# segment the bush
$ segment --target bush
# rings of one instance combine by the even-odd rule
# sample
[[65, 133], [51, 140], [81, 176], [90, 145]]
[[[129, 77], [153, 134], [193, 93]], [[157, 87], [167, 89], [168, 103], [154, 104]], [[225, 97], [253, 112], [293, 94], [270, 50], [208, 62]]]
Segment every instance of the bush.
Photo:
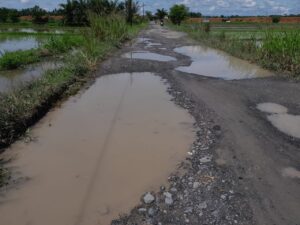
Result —
[[83, 38], [79, 36], [64, 35], [62, 36], [52, 36], [44, 43], [43, 48], [47, 49], [51, 54], [63, 53], [68, 51], [72, 49], [73, 47], [77, 47], [81, 46], [83, 42]]
[[33, 50], [26, 50], [28, 51], [24, 51], [8, 52], [4, 53], [0, 59], [0, 68], [3, 69], [15, 69], [21, 66], [22, 65], [28, 64], [39, 61], [39, 58], [37, 53]]
[[181, 4], [182, 5], [175, 4], [170, 10], [169, 16], [173, 24], [180, 25], [183, 20], [188, 16], [189, 12], [188, 8], [185, 5]]

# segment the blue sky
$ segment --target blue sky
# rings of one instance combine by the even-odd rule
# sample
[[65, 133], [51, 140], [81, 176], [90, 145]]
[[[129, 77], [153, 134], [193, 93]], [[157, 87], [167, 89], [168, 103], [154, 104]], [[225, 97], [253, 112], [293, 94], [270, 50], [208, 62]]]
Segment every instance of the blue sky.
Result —
[[[182, 3], [186, 5], [193, 11], [199, 11], [205, 15], [237, 15], [255, 15], [278, 14], [300, 14], [300, 0], [142, 0], [138, 1], [146, 3], [145, 10], [156, 11], [154, 10], [158, 8], [162, 8], [169, 9], [172, 4], [178, 3]], [[24, 8], [31, 7], [35, 5], [38, 5], [46, 9], [52, 9], [58, 6], [58, 4], [63, 2], [66, 0], [0, 0], [0, 7], [20, 8]]]

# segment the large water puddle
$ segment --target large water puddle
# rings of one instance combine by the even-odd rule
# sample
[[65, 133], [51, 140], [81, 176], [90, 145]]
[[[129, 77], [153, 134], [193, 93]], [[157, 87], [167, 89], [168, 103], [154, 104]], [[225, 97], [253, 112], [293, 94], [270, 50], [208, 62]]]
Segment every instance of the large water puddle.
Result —
[[43, 62], [29, 65], [24, 68], [15, 70], [4, 71], [0, 71], [0, 93], [7, 92], [11, 91], [37, 78], [42, 76], [46, 70], [54, 69], [59, 67], [62, 66], [62, 63], [51, 61], [47, 62]]
[[[1, 37], [0, 40], [0, 53], [17, 51], [18, 50], [27, 50], [31, 49], [36, 48], [40, 45], [41, 42], [42, 41], [34, 37], [18, 37], [11, 38], [13, 37]], [[0, 56], [1, 58], [1, 54]]]
[[171, 97], [166, 92], [166, 86], [159, 77], [149, 73], [129, 74], [120, 74], [104, 76], [98, 79], [95, 84], [80, 96], [72, 98], [57, 109], [51, 112], [37, 125], [32, 129], [32, 135], [38, 139], [28, 144], [18, 142], [5, 152], [5, 157], [14, 157], [9, 166], [20, 172], [29, 179], [26, 183], [0, 197], [0, 212], [1, 224], [10, 225], [28, 224], [33, 225], [108, 225], [113, 218], [117, 218], [120, 213], [126, 213], [140, 201], [141, 195], [147, 191], [158, 190], [159, 186], [166, 183], [168, 175], [175, 170], [179, 162], [184, 159], [194, 138], [193, 125], [194, 121], [188, 113], [170, 101]]
[[201, 46], [187, 46], [183, 47], [177, 48], [173, 51], [191, 57], [193, 63], [189, 66], [185, 66], [176, 68], [176, 70], [187, 73], [190, 73], [205, 76], [226, 79], [224, 80], [244, 79], [264, 77], [267, 77], [273, 74], [269, 71], [261, 68], [248, 62], [229, 55], [224, 52], [217, 50]]
[[132, 59], [138, 59], [145, 60], [158, 61], [163, 62], [176, 61], [177, 59], [173, 57], [165, 55], [154, 53], [147, 51], [135, 51], [127, 53], [126, 53], [121, 57]]
[[268, 119], [272, 124], [274, 126], [279, 130], [284, 133], [288, 135], [296, 138], [300, 138], [300, 115], [293, 115], [288, 113], [288, 109], [285, 107], [278, 104], [272, 103], [260, 103], [262, 104], [258, 104], [257, 108], [261, 111], [270, 114], [266, 116]]

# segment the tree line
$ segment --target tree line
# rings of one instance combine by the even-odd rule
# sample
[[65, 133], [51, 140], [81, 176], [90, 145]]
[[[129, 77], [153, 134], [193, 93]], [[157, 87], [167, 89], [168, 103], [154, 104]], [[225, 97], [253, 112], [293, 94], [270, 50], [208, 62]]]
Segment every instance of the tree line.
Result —
[[49, 16], [63, 16], [63, 25], [74, 26], [79, 26], [88, 25], [88, 14], [92, 12], [98, 15], [103, 16], [115, 13], [121, 14], [125, 16], [127, 22], [133, 24], [136, 20], [140, 19], [138, 13], [140, 7], [138, 1], [128, 0], [123, 1], [113, 0], [67, 0], [66, 3], [60, 4], [58, 9], [55, 9], [51, 11], [47, 11], [38, 6], [35, 6], [31, 8], [23, 9], [19, 10], [15, 9], [4, 8], [0, 8], [0, 22], [11, 22], [15, 23], [20, 21], [20, 16], [31, 16], [33, 23], [41, 24], [49, 22]]

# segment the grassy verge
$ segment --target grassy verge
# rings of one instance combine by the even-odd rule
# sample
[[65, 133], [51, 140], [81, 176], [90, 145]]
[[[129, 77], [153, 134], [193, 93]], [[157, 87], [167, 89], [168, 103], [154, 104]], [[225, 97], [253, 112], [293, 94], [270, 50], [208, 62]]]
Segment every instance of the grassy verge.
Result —
[[52, 56], [58, 54], [65, 53], [73, 48], [81, 46], [84, 40], [82, 36], [66, 35], [59, 36], [52, 36], [41, 46], [37, 49], [26, 50], [11, 52], [7, 52], [3, 53], [0, 59], [0, 70], [7, 70], [16, 69], [22, 66], [40, 61], [41, 57], [48, 56]]
[[202, 43], [211, 47], [220, 49], [229, 53], [232, 55], [258, 64], [265, 68], [280, 72], [284, 72], [298, 78], [300, 77], [300, 30], [295, 29], [293, 30], [265, 30], [261, 31], [258, 39], [255, 32], [248, 32], [249, 37], [246, 39], [242, 38], [238, 35], [234, 36], [228, 35], [226, 31], [216, 33], [214, 32], [205, 32], [203, 27], [200, 25], [183, 24], [181, 27], [169, 25], [171, 28], [188, 33], [192, 38]]
[[124, 22], [123, 18], [112, 15], [111, 17], [101, 18], [94, 16], [91, 19], [93, 24], [86, 35], [84, 35], [82, 45], [75, 54], [71, 54], [66, 60], [65, 65], [61, 68], [47, 71], [40, 79], [35, 80], [29, 84], [10, 93], [0, 95], [0, 149], [9, 145], [26, 132], [27, 129], [45, 115], [50, 108], [62, 97], [74, 94], [87, 80], [92, 79], [90, 71], [94, 70], [98, 62], [108, 53], [125, 41], [137, 34], [139, 30], [146, 26], [145, 24], [130, 27]]

